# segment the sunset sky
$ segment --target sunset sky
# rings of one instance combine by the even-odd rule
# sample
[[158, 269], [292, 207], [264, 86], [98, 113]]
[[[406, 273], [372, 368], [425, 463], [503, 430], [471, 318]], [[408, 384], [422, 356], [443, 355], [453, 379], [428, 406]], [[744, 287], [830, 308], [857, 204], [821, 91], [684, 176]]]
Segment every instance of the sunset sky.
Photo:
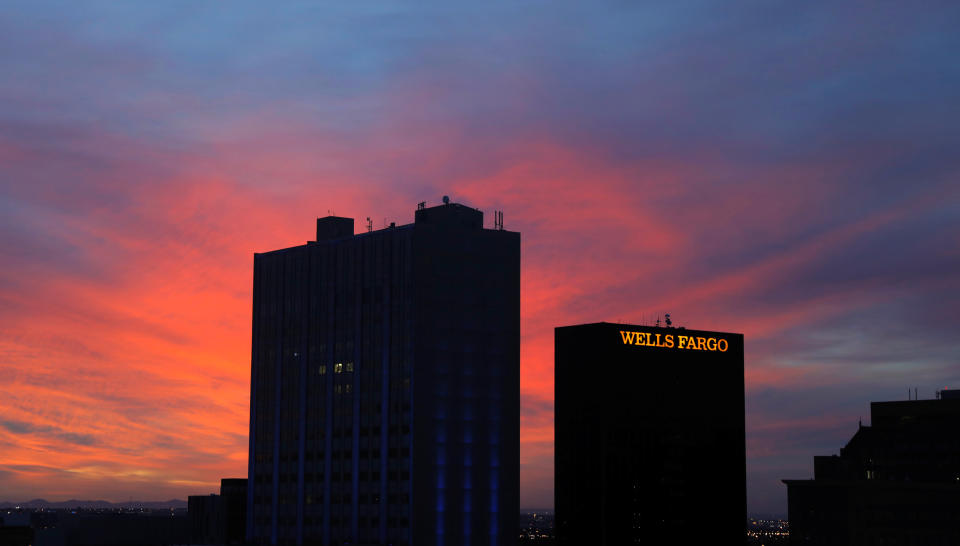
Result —
[[914, 386], [922, 398], [960, 384], [960, 9], [956, 2], [558, 2], [265, 3], [261, 2], [4, 2], [0, 10], [0, 500], [49, 499], [163, 500], [215, 492], [220, 478], [246, 476], [253, 253], [300, 244], [313, 237], [315, 217], [332, 213], [375, 222], [410, 223], [417, 201], [438, 204], [442, 195], [485, 211], [504, 210], [506, 228], [522, 233], [522, 508], [553, 507], [553, 327], [595, 321], [643, 322], [668, 311], [680, 326], [745, 334], [748, 511], [786, 513], [786, 489], [779, 479], [813, 477], [812, 456], [836, 453], [869, 415], [869, 401], [903, 399]]

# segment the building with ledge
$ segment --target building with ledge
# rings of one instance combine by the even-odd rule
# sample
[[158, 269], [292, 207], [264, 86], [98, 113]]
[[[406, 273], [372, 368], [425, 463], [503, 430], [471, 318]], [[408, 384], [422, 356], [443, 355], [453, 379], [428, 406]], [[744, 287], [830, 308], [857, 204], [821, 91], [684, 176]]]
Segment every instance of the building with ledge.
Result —
[[414, 223], [354, 234], [354, 219], [329, 216], [317, 220], [316, 241], [254, 256], [253, 326], [247, 539], [257, 544], [378, 544], [434, 546], [515, 544], [517, 538], [519, 506], [519, 380], [520, 234], [504, 230], [498, 213], [497, 229], [484, 229], [481, 211], [445, 201], [442, 206], [417, 208]]
[[783, 480], [787, 486], [791, 544], [844, 545], [960, 545], [960, 425], [960, 391], [943, 390], [932, 400], [908, 400], [870, 403], [871, 425], [860, 427], [838, 455], [814, 457], [814, 480]]

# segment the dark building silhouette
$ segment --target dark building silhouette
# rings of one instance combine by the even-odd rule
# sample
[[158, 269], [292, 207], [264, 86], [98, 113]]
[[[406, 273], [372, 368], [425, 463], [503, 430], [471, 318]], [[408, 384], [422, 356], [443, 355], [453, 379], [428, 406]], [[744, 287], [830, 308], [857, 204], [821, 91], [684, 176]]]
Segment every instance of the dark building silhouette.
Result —
[[190, 538], [192, 543], [206, 545], [223, 544], [223, 533], [221, 523], [221, 499], [219, 495], [211, 494], [209, 495], [188, 496], [188, 517], [190, 529]]
[[481, 211], [445, 201], [444, 206], [417, 208], [414, 223], [354, 235], [352, 218], [331, 217], [317, 219], [317, 240], [300, 246], [254, 255], [254, 281], [248, 537], [258, 544], [380, 544], [434, 546], [514, 544], [517, 540], [519, 501], [519, 234], [499, 229], [484, 229]]
[[32, 546], [35, 539], [35, 532], [31, 527], [25, 526], [6, 526], [0, 525], [0, 545], [7, 546]]
[[939, 399], [878, 402], [871, 402], [871, 426], [861, 426], [838, 455], [814, 457], [814, 480], [784, 480], [788, 490], [788, 513], [792, 544], [840, 545], [960, 545], [960, 400], [959, 391], [941, 391]]
[[221, 482], [220, 492], [223, 535], [223, 542], [227, 545], [240, 545], [245, 543], [246, 529], [247, 494], [247, 479], [233, 478], [223, 478]]
[[737, 334], [604, 323], [555, 328], [555, 508], [557, 544], [569, 545], [619, 546], [629, 544], [745, 544], [746, 518], [743, 335]]
[[247, 479], [226, 478], [221, 480], [220, 495], [188, 496], [188, 515], [190, 527], [190, 536], [193, 543], [198, 544], [223, 545], [237, 545], [245, 543], [247, 499]]
[[60, 510], [55, 527], [41, 528], [35, 527], [36, 534], [34, 546], [157, 546], [180, 545], [188, 543], [190, 539], [188, 515], [167, 510], [159, 510], [140, 513], [88, 510], [73, 511]]

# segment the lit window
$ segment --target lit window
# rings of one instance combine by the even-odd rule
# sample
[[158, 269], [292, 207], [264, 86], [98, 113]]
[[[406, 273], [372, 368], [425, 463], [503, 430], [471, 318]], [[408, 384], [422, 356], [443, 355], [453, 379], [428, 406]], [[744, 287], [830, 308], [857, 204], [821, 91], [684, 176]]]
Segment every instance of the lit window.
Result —
[[341, 363], [336, 363], [334, 366], [334, 373], [338, 374], [342, 373], [343, 369], [343, 364]]
[[321, 375], [325, 375], [326, 371], [326, 367], [325, 365], [321, 365], [319, 368], [319, 374]]
[[352, 372], [354, 371], [354, 367], [353, 362], [347, 362], [345, 366], [345, 371], [348, 372]]

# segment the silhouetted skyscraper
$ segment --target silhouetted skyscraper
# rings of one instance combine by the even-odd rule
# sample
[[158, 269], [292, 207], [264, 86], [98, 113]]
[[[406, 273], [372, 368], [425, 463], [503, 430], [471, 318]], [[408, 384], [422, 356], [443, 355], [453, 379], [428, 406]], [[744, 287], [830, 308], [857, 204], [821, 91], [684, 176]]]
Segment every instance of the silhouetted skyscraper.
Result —
[[223, 540], [225, 545], [240, 545], [245, 543], [247, 500], [247, 479], [225, 478], [221, 479], [220, 498], [222, 514]]
[[960, 545], [960, 443], [960, 398], [951, 391], [942, 391], [942, 399], [881, 402], [871, 402], [871, 426], [861, 426], [838, 455], [814, 457], [814, 480], [783, 480], [787, 486], [791, 544], [843, 545], [848, 546], [883, 544], [892, 546], [905, 545]]
[[557, 544], [570, 545], [619, 546], [629, 544], [744, 544], [746, 518], [743, 335], [736, 334], [604, 323], [555, 328], [555, 503]]
[[248, 533], [254, 542], [280, 544], [381, 544], [434, 546], [514, 544], [517, 536], [519, 496], [519, 233], [482, 228], [482, 212], [462, 205], [446, 204], [417, 210], [414, 223], [353, 235], [353, 219], [334, 217], [317, 219], [317, 240], [300, 246], [254, 255], [254, 284]]
[[221, 482], [220, 495], [188, 496], [188, 513], [190, 542], [194, 544], [239, 545], [245, 543], [247, 498], [247, 479], [231, 478], [223, 478]]

